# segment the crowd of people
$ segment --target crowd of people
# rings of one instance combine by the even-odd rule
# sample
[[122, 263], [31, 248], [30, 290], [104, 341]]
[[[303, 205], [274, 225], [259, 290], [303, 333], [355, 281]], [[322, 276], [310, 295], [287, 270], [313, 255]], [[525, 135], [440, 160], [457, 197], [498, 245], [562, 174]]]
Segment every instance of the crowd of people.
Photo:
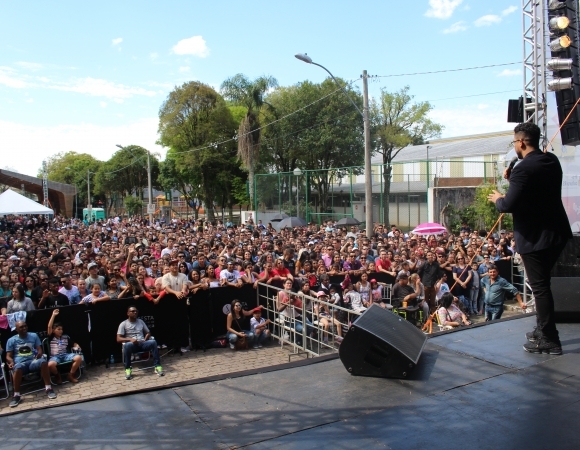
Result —
[[[377, 224], [369, 234], [355, 226], [339, 227], [333, 221], [291, 229], [276, 230], [272, 225], [250, 220], [243, 224], [176, 219], [152, 224], [140, 216], [128, 219], [114, 218], [92, 223], [58, 217], [50, 221], [39, 218], [8, 217], [0, 223], [0, 310], [3, 317], [42, 308], [61, 308], [69, 305], [110, 301], [125, 298], [144, 298], [156, 304], [165, 295], [171, 294], [184, 301], [197, 291], [228, 286], [236, 288], [262, 283], [283, 289], [287, 292], [298, 291], [361, 313], [375, 302], [384, 308], [417, 307], [422, 311], [422, 321], [437, 310], [442, 324], [469, 324], [469, 316], [485, 314], [488, 320], [501, 318], [503, 292], [518, 293], [515, 288], [497, 275], [495, 261], [518, 258], [512, 233], [502, 229], [485, 240], [486, 232], [471, 231], [465, 224], [458, 234], [421, 236], [402, 232], [394, 225]], [[261, 347], [269, 333], [269, 321], [261, 317], [261, 310], [238, 310], [241, 305], [234, 297], [227, 320], [227, 337], [232, 349], [240, 339], [257, 348]], [[276, 307], [280, 314], [289, 314], [293, 307], [294, 296], [280, 292]], [[340, 323], [329, 310], [315, 312], [326, 329], [333, 323], [340, 328]], [[390, 275], [394, 282], [388, 298], [385, 285], [372, 277], [378, 272]], [[339, 275], [343, 281], [337, 284], [329, 283]], [[130, 339], [120, 334], [119, 342]]]

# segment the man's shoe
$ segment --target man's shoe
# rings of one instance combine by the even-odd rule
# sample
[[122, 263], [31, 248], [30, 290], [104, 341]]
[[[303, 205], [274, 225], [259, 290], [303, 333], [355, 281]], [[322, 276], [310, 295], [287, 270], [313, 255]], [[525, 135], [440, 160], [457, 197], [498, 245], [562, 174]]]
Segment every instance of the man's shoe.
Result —
[[181, 347], [180, 351], [182, 352], [180, 353], [185, 353], [189, 351], [189, 348], [185, 347]]
[[10, 403], [9, 402], [9, 407], [13, 408], [19, 405], [21, 401], [21, 396], [14, 396]]
[[52, 390], [54, 389], [47, 389], [46, 392], [49, 399], [55, 399], [57, 398], [57, 394]]
[[235, 349], [235, 345], [232, 343], [230, 343], [230, 349], [234, 350]]
[[526, 352], [535, 353], [539, 354], [544, 353], [552, 355], [561, 355], [562, 351], [561, 344], [549, 341], [544, 338], [541, 338], [535, 342], [531, 342], [524, 344], [523, 348]]
[[74, 383], [78, 383], [78, 379], [75, 378], [73, 373], [68, 373], [67, 378], [69, 382]]
[[132, 378], [132, 369], [130, 368], [126, 369], [125, 370], [125, 376], [126, 380], [131, 380]]
[[159, 376], [164, 376], [164, 373], [161, 365], [155, 367], [155, 373]]
[[526, 339], [530, 342], [535, 342], [540, 339], [541, 339], [542, 335], [541, 331], [536, 327], [535, 326], [532, 332], [527, 332], [525, 336], [526, 336]]
[[56, 372], [58, 373], [54, 375], [54, 378], [57, 385], [58, 385], [62, 384], [62, 378], [60, 374], [60, 373]]

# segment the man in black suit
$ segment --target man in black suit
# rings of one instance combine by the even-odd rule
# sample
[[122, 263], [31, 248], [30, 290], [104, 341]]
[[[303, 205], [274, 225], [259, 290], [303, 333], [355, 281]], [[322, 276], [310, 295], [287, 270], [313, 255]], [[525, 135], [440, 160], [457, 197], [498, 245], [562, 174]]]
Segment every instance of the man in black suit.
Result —
[[529, 342], [524, 345], [524, 351], [535, 353], [562, 354], [561, 345], [554, 318], [554, 302], [550, 284], [550, 272], [567, 242], [572, 236], [570, 225], [561, 199], [562, 171], [558, 158], [554, 154], [541, 151], [539, 145], [541, 131], [538, 126], [532, 123], [525, 123], [515, 126], [513, 146], [520, 161], [511, 172], [507, 169], [503, 176], [510, 181], [508, 192], [504, 195], [496, 191], [487, 198], [494, 203], [498, 211], [513, 214], [516, 245], [517, 250], [522, 256], [527, 276], [535, 298], [537, 323], [534, 331], [525, 334]]

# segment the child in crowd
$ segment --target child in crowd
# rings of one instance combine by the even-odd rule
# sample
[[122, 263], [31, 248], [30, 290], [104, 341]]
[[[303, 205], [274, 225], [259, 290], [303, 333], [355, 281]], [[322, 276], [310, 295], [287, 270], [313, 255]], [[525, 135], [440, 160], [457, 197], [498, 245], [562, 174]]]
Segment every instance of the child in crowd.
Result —
[[253, 332], [255, 337], [253, 342], [253, 348], [262, 348], [262, 344], [270, 335], [270, 330], [268, 329], [269, 319], [264, 319], [261, 315], [262, 311], [261, 308], [254, 308], [252, 312], [253, 312], [253, 316], [250, 321], [251, 328]]
[[75, 375], [81, 365], [83, 360], [80, 354], [80, 346], [71, 338], [67, 335], [63, 334], [63, 326], [59, 323], [54, 323], [55, 318], [59, 313], [59, 309], [54, 309], [48, 323], [48, 335], [50, 350], [48, 366], [50, 372], [55, 378], [58, 385], [62, 383], [61, 376], [57, 369], [57, 365], [67, 362], [72, 362], [67, 378], [72, 383], [76, 383], [79, 381], [75, 377]]

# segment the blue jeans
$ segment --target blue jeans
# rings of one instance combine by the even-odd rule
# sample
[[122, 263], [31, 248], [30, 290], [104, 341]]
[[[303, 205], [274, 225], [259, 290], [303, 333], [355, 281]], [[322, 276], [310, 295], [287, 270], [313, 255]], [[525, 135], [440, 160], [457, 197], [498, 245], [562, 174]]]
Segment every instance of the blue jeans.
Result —
[[[231, 333], [227, 332], [227, 338], [230, 344], [234, 344], [236, 343], [238, 339], [238, 335]], [[254, 333], [248, 330], [243, 330], [242, 332], [246, 335], [246, 340], [251, 343], [254, 339]]]
[[501, 305], [487, 305], [486, 303], [485, 308], [486, 321], [500, 319], [503, 313], [503, 304]]
[[15, 364], [13, 370], [20, 370], [23, 376], [29, 373], [40, 372], [42, 364], [46, 364], [45, 354], [41, 358], [37, 359], [35, 358], [26, 360]]
[[478, 303], [479, 294], [480, 290], [479, 288], [475, 289], [471, 289], [470, 294], [470, 311], [477, 313], [480, 311]]
[[468, 313], [471, 313], [472, 310], [471, 309], [470, 303], [471, 303], [470, 299], [465, 297], [464, 295], [459, 295], [458, 297], [459, 301], [463, 304], [465, 308]]
[[[270, 334], [268, 331], [268, 328], [267, 328], [263, 330], [262, 330], [260, 334], [254, 334], [256, 341], [256, 343], [261, 343], [265, 341]], [[266, 333], [267, 331], [267, 335]]]
[[125, 343], [123, 348], [124, 350], [124, 363], [125, 369], [131, 368], [131, 356], [133, 353], [146, 352], [150, 352], [152, 353], [154, 365], [156, 366], [160, 365], [160, 359], [158, 351], [158, 347], [155, 340], [150, 339], [150, 340], [133, 344], [135, 343], [129, 342]]

